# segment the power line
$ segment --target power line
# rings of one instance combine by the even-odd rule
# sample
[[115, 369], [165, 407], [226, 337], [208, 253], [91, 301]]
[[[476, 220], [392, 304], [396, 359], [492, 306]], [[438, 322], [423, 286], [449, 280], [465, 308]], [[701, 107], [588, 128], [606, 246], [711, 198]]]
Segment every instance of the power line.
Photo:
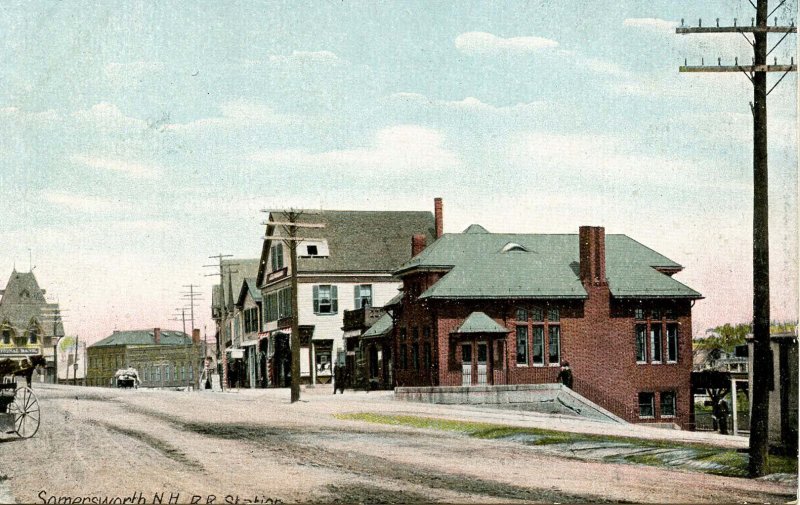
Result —
[[[720, 27], [718, 18], [714, 27], [702, 27], [702, 19], [698, 21], [698, 27], [685, 27], [683, 21], [676, 30], [677, 34], [716, 33], [741, 33], [754, 48], [754, 56], [750, 65], [739, 65], [738, 60], [734, 60], [734, 65], [722, 65], [721, 59], [717, 60], [717, 66], [706, 66], [703, 59], [700, 66], [689, 66], [685, 61], [679, 72], [743, 72], [754, 86], [754, 100], [750, 103], [754, 127], [753, 170], [754, 189], [753, 204], [753, 357], [749, 460], [749, 472], [752, 477], [762, 476], [766, 471], [766, 462], [768, 447], [769, 386], [773, 371], [770, 343], [768, 190], [767, 96], [788, 73], [796, 70], [793, 57], [788, 65], [784, 64], [779, 65], [776, 57], [770, 66], [766, 57], [791, 33], [797, 33], [793, 20], [790, 26], [778, 26], [777, 17], [773, 26], [768, 26], [768, 19], [785, 1], [769, 12], [768, 0], [757, 0], [757, 5], [750, 1], [756, 11], [756, 17], [751, 19], [750, 26], [739, 26], [735, 18], [733, 26]], [[767, 74], [771, 72], [783, 72], [783, 76], [767, 91]], [[768, 48], [768, 33], [780, 33], [785, 34], [772, 48]], [[748, 37], [749, 33], [754, 37], [752, 42]]]

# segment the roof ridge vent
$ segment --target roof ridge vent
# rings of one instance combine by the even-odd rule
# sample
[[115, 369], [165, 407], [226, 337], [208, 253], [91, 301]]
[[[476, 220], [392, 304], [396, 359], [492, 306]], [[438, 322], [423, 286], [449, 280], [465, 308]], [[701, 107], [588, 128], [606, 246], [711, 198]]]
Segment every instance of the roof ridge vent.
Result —
[[501, 252], [520, 251], [526, 252], [530, 252], [529, 249], [528, 249], [521, 245], [517, 243], [513, 242], [509, 242], [502, 248]]

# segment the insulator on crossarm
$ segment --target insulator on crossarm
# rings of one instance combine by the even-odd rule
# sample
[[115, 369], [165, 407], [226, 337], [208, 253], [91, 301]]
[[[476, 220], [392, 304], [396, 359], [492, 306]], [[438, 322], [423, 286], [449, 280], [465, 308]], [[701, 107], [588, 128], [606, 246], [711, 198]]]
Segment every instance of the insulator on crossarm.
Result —
[[684, 61], [684, 66], [688, 66], [688, 61], [686, 57]]
[[775, 26], [778, 26], [778, 18], [776, 17], [775, 16], [774, 21]]
[[704, 65], [704, 58], [701, 58], [701, 65]]
[[684, 27], [684, 18], [681, 18], [681, 27]]
[[698, 23], [698, 27], [702, 27], [702, 19], [700, 18]]
[[735, 28], [737, 25], [737, 18], [734, 18], [733, 23]]
[[774, 60], [774, 64], [777, 65], [777, 57], [775, 57]]
[[718, 66], [721, 66], [721, 57], [718, 57]]
[[719, 18], [716, 18], [716, 26], [719, 27]]
[[738, 66], [738, 57], [735, 57], [735, 65]]

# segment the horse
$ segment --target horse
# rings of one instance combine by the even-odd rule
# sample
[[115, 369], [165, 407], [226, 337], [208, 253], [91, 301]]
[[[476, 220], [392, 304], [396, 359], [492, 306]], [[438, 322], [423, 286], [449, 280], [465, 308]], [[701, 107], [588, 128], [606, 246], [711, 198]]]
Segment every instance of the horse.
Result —
[[0, 360], [0, 378], [6, 376], [11, 376], [16, 377], [20, 376], [25, 377], [27, 385], [30, 387], [33, 373], [38, 367], [46, 365], [46, 360], [43, 355], [26, 356], [23, 360], [15, 359], [8, 359]]

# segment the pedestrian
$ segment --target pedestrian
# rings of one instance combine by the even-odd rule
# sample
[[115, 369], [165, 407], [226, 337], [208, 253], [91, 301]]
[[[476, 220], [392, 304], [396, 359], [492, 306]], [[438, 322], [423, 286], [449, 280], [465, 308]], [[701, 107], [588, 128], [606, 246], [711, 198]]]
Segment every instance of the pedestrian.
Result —
[[340, 387], [343, 395], [343, 386], [342, 371], [340, 365], [336, 364], [333, 369], [333, 392], [334, 396]]
[[569, 364], [566, 360], [561, 362], [561, 368], [557, 378], [558, 382], [559, 381], [565, 386], [572, 389], [573, 385], [573, 375]]
[[720, 434], [724, 435], [728, 435], [728, 427], [727, 429], [728, 422], [729, 408], [726, 400], [722, 399], [719, 403], [718, 412], [718, 418], [719, 430]]

